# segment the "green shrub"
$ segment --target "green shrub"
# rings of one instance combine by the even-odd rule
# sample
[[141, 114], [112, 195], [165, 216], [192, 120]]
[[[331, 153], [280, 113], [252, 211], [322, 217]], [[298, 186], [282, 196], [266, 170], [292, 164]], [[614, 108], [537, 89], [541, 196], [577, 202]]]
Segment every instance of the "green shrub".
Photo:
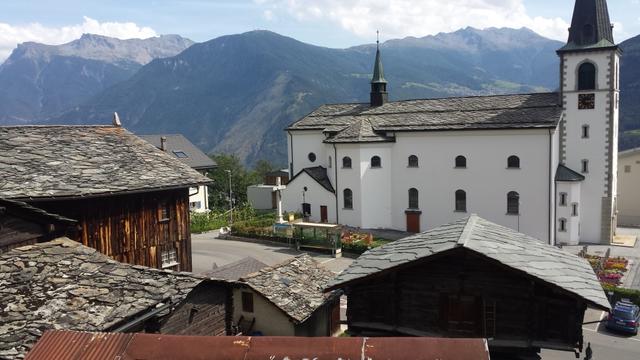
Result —
[[603, 288], [608, 296], [610, 291], [614, 293], [610, 300], [613, 306], [619, 300], [624, 299], [628, 299], [635, 304], [640, 306], [640, 290], [630, 289], [615, 287], [611, 285], [603, 285]]

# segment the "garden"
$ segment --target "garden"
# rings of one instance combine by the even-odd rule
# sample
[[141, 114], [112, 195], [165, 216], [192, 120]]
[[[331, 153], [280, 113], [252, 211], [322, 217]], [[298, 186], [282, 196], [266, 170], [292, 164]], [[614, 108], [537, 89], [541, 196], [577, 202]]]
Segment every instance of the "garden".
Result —
[[621, 286], [625, 275], [629, 269], [629, 260], [623, 257], [610, 257], [608, 250], [605, 256], [591, 255], [587, 253], [585, 248], [579, 255], [586, 259], [590, 264], [599, 280], [603, 288], [609, 297], [612, 304], [621, 299], [628, 299], [638, 305], [640, 305], [640, 291], [631, 289], [622, 288]]

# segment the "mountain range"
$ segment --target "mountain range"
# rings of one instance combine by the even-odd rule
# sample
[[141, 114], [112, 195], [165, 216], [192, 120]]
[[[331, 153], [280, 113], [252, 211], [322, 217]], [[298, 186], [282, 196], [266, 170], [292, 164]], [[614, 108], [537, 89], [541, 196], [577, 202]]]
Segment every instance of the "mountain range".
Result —
[[[38, 118], [48, 123], [80, 124], [93, 123], [109, 123], [113, 112], [118, 112], [125, 127], [137, 133], [181, 133], [207, 152], [235, 153], [249, 165], [262, 158], [283, 166], [286, 162], [286, 137], [283, 128], [323, 103], [368, 102], [369, 86], [376, 46], [369, 44], [346, 49], [332, 49], [310, 45], [267, 31], [255, 31], [242, 34], [225, 36], [191, 46], [173, 56], [158, 56], [145, 65], [96, 92], [82, 101], [69, 106], [63, 112], [42, 110]], [[555, 50], [562, 46], [561, 42], [546, 39], [527, 29], [479, 29], [467, 28], [451, 33], [443, 33], [432, 36], [391, 40], [380, 45], [391, 100], [401, 99], [544, 91], [555, 90], [558, 85], [558, 60]], [[622, 69], [623, 87], [638, 88], [639, 75], [632, 64], [638, 64], [639, 37], [621, 44], [624, 49], [636, 49], [634, 54], [625, 53]], [[625, 105], [639, 98], [630, 91], [621, 97], [624, 130], [635, 127], [630, 115], [638, 110], [625, 113]], [[0, 68], [0, 85], [3, 71], [7, 63]]]
[[175, 56], [194, 43], [177, 35], [169, 35], [141, 40], [137, 39], [121, 40], [97, 35], [85, 34], [79, 39], [63, 45], [53, 46], [30, 42], [20, 44], [0, 67], [0, 123], [26, 123], [50, 117], [73, 106], [78, 105], [114, 84], [128, 79], [142, 67], [155, 58]]

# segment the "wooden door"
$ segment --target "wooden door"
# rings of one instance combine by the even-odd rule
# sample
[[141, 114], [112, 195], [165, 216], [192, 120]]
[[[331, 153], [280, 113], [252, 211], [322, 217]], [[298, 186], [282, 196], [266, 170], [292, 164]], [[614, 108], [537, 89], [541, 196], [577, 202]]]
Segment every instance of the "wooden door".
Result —
[[327, 206], [320, 206], [321, 222], [323, 223], [327, 223], [328, 221], [328, 211]]
[[418, 212], [406, 212], [407, 233], [408, 232], [415, 233], [419, 233], [420, 231], [420, 213]]

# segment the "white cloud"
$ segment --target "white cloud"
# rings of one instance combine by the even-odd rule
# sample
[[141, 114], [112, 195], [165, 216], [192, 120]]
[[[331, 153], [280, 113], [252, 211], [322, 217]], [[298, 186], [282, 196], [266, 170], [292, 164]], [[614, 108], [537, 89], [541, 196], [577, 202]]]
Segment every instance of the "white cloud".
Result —
[[94, 19], [85, 16], [82, 23], [78, 24], [60, 27], [47, 27], [37, 23], [16, 26], [9, 24], [0, 22], [0, 61], [3, 61], [19, 43], [30, 41], [53, 45], [65, 43], [77, 39], [84, 33], [89, 33], [108, 36], [122, 39], [137, 38], [147, 38], [157, 36], [156, 32], [152, 29], [148, 27], [141, 27], [132, 22], [100, 22]]
[[522, 0], [347, 0], [254, 0], [256, 4], [269, 8], [271, 11], [289, 14], [300, 21], [327, 20], [337, 23], [343, 28], [363, 38], [372, 38], [378, 28], [385, 38], [396, 38], [408, 36], [423, 36], [440, 32], [448, 32], [469, 26], [478, 28], [499, 27], [510, 27], [514, 28], [527, 27], [546, 37], [566, 41], [569, 24], [560, 17], [553, 18], [533, 17], [528, 15]]

